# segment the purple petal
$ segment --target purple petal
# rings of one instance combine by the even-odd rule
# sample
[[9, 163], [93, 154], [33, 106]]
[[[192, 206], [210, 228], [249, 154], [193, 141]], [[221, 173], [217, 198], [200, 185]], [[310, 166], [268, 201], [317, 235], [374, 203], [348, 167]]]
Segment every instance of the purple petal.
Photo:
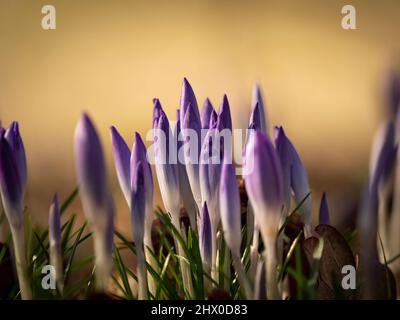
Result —
[[290, 196], [291, 192], [290, 187], [291, 182], [290, 180], [291, 160], [289, 148], [287, 142], [287, 140], [282, 127], [275, 127], [274, 133], [275, 139], [275, 143], [277, 151], [280, 161], [282, 169], [283, 186], [284, 200], [287, 207], [290, 205]]
[[[23, 205], [24, 188], [23, 188], [18, 170], [17, 162], [14, 156], [15, 155], [12, 148], [6, 139], [4, 130], [0, 130], [0, 189], [4, 207], [6, 213], [9, 221], [15, 219], [15, 222], [21, 222]], [[19, 216], [11, 216], [16, 214]]]
[[219, 197], [220, 195], [220, 212], [222, 225], [224, 233], [224, 237], [229, 247], [234, 254], [239, 253], [241, 241], [241, 228], [240, 197], [236, 179], [234, 164], [228, 163], [223, 163], [222, 168], [220, 190]]
[[268, 133], [269, 129], [268, 127], [267, 116], [265, 106], [263, 100], [263, 99], [260, 88], [258, 84], [256, 84], [253, 90], [252, 103], [253, 109], [258, 103], [258, 108], [260, 116], [260, 129], [264, 132]]
[[219, 188], [221, 172], [221, 151], [218, 149], [221, 148], [221, 143], [218, 137], [219, 131], [211, 128], [207, 133], [203, 143], [200, 155], [199, 178], [201, 193], [201, 198], [203, 202], [207, 202], [213, 225], [215, 226], [219, 220], [219, 216], [217, 216], [217, 211], [219, 196]]
[[185, 164], [189, 181], [196, 203], [200, 206], [201, 200], [201, 195], [199, 179], [199, 159], [201, 144], [201, 124], [199, 120], [195, 115], [195, 108], [189, 103], [182, 127], [182, 133], [184, 141], [184, 148]]
[[[290, 187], [293, 191], [296, 204], [298, 204], [305, 199], [299, 211], [303, 213], [304, 217], [305, 223], [309, 224], [311, 219], [311, 209], [312, 204], [310, 195], [308, 195], [310, 191], [307, 173], [300, 157], [292, 143], [287, 137], [282, 127], [280, 127], [276, 133], [276, 144], [281, 163], [283, 174], [285, 200], [288, 200], [288, 191], [290, 193]], [[289, 191], [288, 188], [288, 181], [290, 184]]]
[[144, 172], [144, 166], [140, 161], [136, 164], [136, 168], [131, 168], [132, 201], [131, 199], [131, 218], [132, 230], [133, 238], [137, 245], [143, 241], [144, 233], [144, 227], [145, 207], [146, 199], [145, 201], [146, 194]]
[[215, 110], [213, 110], [210, 116], [209, 129], [215, 129], [217, 127], [218, 119], [218, 115]]
[[[135, 132], [135, 135], [130, 162], [131, 170], [137, 167], [140, 161], [142, 167], [144, 180], [144, 185], [146, 192], [146, 202], [149, 206], [152, 204], [153, 194], [153, 182], [151, 168], [147, 158], [147, 151], [142, 139], [139, 133]], [[133, 171], [131, 175], [132, 182], [136, 180], [135, 176], [137, 172]]]
[[[156, 172], [159, 186], [163, 202], [166, 210], [172, 214], [179, 214], [179, 210], [181, 201], [179, 189], [179, 176], [177, 164], [169, 162], [169, 152], [170, 144], [169, 139], [171, 130], [168, 119], [161, 107], [161, 105], [158, 100], [155, 103], [155, 108], [159, 108], [160, 114], [157, 125], [156, 123], [153, 139]], [[173, 152], [177, 151], [172, 148]]]
[[130, 178], [130, 159], [131, 153], [129, 148], [124, 140], [118, 132], [116, 128], [112, 126], [111, 129], [111, 139], [113, 151], [114, 161], [116, 171], [119, 184], [127, 202], [130, 204], [131, 193]]
[[20, 135], [18, 122], [12, 122], [10, 126], [5, 133], [5, 137], [9, 144], [14, 154], [15, 159], [17, 164], [19, 174], [21, 179], [21, 183], [24, 189], [26, 187], [27, 177], [27, 165], [25, 152], [24, 145], [22, 139]]
[[53, 198], [52, 203], [49, 210], [49, 239], [50, 243], [56, 244], [60, 244], [61, 242], [61, 229], [60, 216], [60, 212], [58, 202], [57, 194], [54, 194]]
[[283, 190], [282, 171], [278, 156], [268, 136], [256, 129], [246, 148], [245, 168], [245, 183], [249, 198], [253, 207], [256, 218], [261, 227], [269, 225], [270, 232], [277, 232], [283, 201]]
[[214, 110], [213, 106], [212, 106], [211, 102], [207, 97], [203, 104], [203, 106], [201, 112], [201, 119], [202, 129], [209, 129], [211, 115]]
[[184, 78], [182, 88], [180, 102], [180, 116], [181, 124], [184, 128], [183, 123], [184, 125], [184, 118], [186, 117], [186, 113], [190, 104], [192, 107], [191, 113], [192, 111], [192, 117], [197, 120], [196, 121], [200, 123], [200, 116], [198, 108], [197, 101], [195, 95], [191, 86], [186, 78]]
[[106, 207], [108, 199], [106, 180], [106, 174], [103, 153], [101, 143], [99, 137], [93, 124], [88, 115], [84, 113], [78, 123], [75, 132], [75, 141], [74, 145], [75, 153], [75, 162], [78, 180], [82, 201], [89, 211], [94, 212], [96, 207]]
[[206, 202], [204, 205], [201, 212], [200, 219], [199, 241], [200, 251], [201, 257], [204, 265], [211, 266], [212, 260], [212, 234], [211, 223], [208, 210]]
[[321, 200], [319, 212], [319, 224], [325, 224], [329, 225], [330, 223], [329, 209], [328, 206], [326, 194], [324, 191]]
[[251, 114], [249, 123], [249, 127], [252, 127], [253, 129], [257, 129], [261, 130], [262, 128], [261, 120], [260, 115], [259, 107], [259, 103], [257, 102], [255, 105], [254, 109], [253, 109]]
[[159, 101], [160, 100], [156, 98], [154, 99], [153, 100], [153, 105], [154, 105], [152, 117], [152, 127], [153, 129], [156, 125], [157, 126], [159, 119], [160, 116], [163, 112], [161, 105]]
[[[188, 178], [185, 165], [179, 160], [177, 166], [178, 166], [179, 186], [180, 192], [184, 207], [186, 208], [191, 224], [192, 230], [196, 230], [197, 228], [195, 215], [190, 213], [195, 213], [196, 208], [196, 204], [193, 196]], [[183, 144], [183, 142], [179, 138], [180, 133], [181, 135], [181, 130], [179, 116], [179, 108], [177, 111], [177, 122], [175, 127], [174, 138], [177, 143], [177, 151], [178, 153]]]
[[226, 129], [232, 130], [232, 125], [231, 114], [228, 100], [226, 95], [224, 95], [220, 106], [218, 112], [218, 121], [220, 121], [222, 125], [223, 128]]

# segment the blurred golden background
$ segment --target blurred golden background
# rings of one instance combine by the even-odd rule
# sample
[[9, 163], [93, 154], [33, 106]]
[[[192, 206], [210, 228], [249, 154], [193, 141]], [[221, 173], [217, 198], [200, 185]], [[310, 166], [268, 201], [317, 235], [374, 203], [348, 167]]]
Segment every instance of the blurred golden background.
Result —
[[[29, 182], [27, 204], [37, 223], [46, 224], [48, 208], [52, 195], [56, 190], [63, 199], [74, 189], [76, 183], [73, 159], [73, 134], [75, 125], [82, 110], [88, 111], [97, 125], [107, 156], [109, 177], [118, 209], [118, 226], [128, 233], [130, 224], [122, 223], [128, 216], [128, 210], [118, 186], [112, 161], [109, 126], [115, 125], [131, 145], [134, 130], [144, 135], [151, 125], [152, 97], [159, 97], [169, 117], [173, 118], [178, 107], [182, 78], [187, 77], [193, 86], [200, 106], [207, 96], [217, 108], [224, 93], [229, 96], [235, 127], [245, 128], [248, 122], [252, 86], [256, 80], [261, 84], [271, 123], [283, 125], [300, 153], [309, 172], [316, 210], [322, 191], [327, 191], [333, 223], [342, 224], [358, 198], [360, 186], [366, 178], [371, 139], [384, 113], [383, 81], [388, 69], [396, 63], [396, 54], [399, 50], [400, 6], [399, 1], [238, 1], [151, 1], [0, 0], [0, 118], [5, 127], [13, 120], [19, 120], [27, 154]], [[344, 30], [341, 26], [341, 7], [351, 3], [357, 10], [357, 30]], [[41, 26], [41, 7], [47, 4], [55, 5], [57, 29], [45, 31]]]

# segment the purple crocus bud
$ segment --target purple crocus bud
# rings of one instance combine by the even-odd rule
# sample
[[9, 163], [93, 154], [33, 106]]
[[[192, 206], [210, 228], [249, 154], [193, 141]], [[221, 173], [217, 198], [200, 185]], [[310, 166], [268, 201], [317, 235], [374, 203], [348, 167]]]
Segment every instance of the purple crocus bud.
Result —
[[263, 133], [259, 130], [255, 130], [252, 139], [250, 139], [249, 144], [246, 149], [245, 169], [246, 173], [245, 179], [246, 189], [252, 205], [255, 211], [254, 213], [261, 228], [269, 226], [269, 233], [277, 232], [276, 226], [279, 221], [280, 214], [283, 203], [283, 187], [281, 166], [276, 151], [267, 135]]
[[214, 110], [213, 110], [210, 115], [209, 128], [216, 128], [217, 126], [218, 119], [218, 115], [216, 111]]
[[21, 180], [17, 161], [13, 149], [10, 145], [5, 136], [5, 130], [0, 130], [0, 190], [5, 213], [12, 228], [14, 226], [19, 228], [23, 226], [23, 211], [24, 187]]
[[241, 228], [240, 197], [236, 179], [234, 164], [228, 163], [223, 163], [222, 167], [220, 189], [219, 195], [220, 203], [220, 213], [222, 225], [224, 233], [224, 237], [228, 246], [234, 255], [240, 255], [241, 235]]
[[75, 162], [80, 194], [84, 210], [85, 215], [92, 225], [93, 231], [96, 260], [96, 268], [97, 280], [96, 284], [99, 290], [107, 290], [109, 277], [111, 272], [112, 264], [112, 254], [114, 223], [114, 208], [112, 198], [107, 186], [106, 171], [101, 143], [95, 128], [88, 115], [84, 113], [79, 121], [75, 130], [75, 140], [74, 144], [75, 154]]
[[9, 144], [12, 149], [17, 165], [21, 181], [22, 186], [25, 188], [27, 180], [27, 165], [25, 151], [23, 142], [20, 135], [18, 122], [13, 121], [5, 133], [5, 137]]
[[294, 194], [295, 202], [298, 204], [304, 200], [302, 205], [299, 210], [302, 213], [307, 235], [311, 234], [311, 217], [312, 203], [311, 196], [308, 195], [310, 191], [307, 173], [300, 157], [292, 143], [287, 137], [282, 127], [280, 127], [275, 130], [275, 141], [279, 156], [283, 173], [283, 182], [285, 202], [286, 207], [288, 208], [290, 194], [292, 189]]
[[104, 159], [101, 143], [95, 128], [88, 115], [84, 113], [79, 121], [75, 131], [75, 160], [80, 192], [82, 195], [82, 200], [85, 208], [85, 212], [88, 216], [89, 220], [93, 221], [98, 220], [96, 212], [103, 214], [104, 212], [98, 211], [97, 208], [104, 208], [108, 193], [107, 191], [106, 174]]
[[[180, 120], [182, 125], [184, 124], [184, 120], [186, 116], [186, 113], [189, 107], [189, 105], [191, 106], [191, 110], [192, 116], [199, 124], [200, 122], [200, 116], [198, 108], [197, 101], [195, 95], [191, 86], [186, 78], [185, 77], [183, 81], [180, 102]], [[184, 125], [183, 128], [185, 128]]]
[[132, 195], [131, 200], [131, 214], [132, 232], [134, 241], [140, 244], [144, 243], [143, 242], [144, 234], [144, 224], [146, 201], [146, 195], [144, 165], [141, 161], [134, 163], [136, 167], [132, 167], [131, 182]]
[[133, 182], [136, 178], [136, 171], [132, 171], [133, 169], [137, 167], [138, 163], [141, 162], [143, 169], [144, 186], [146, 191], [146, 199], [145, 203], [146, 207], [145, 212], [145, 226], [146, 244], [151, 244], [151, 229], [153, 213], [153, 182], [151, 168], [147, 158], [147, 153], [146, 148], [140, 135], [136, 131], [135, 135], [130, 162], [131, 169], [131, 178]]
[[228, 100], [226, 95], [224, 95], [220, 106], [218, 110], [218, 121], [221, 121], [223, 130], [224, 129], [227, 129], [232, 130], [232, 122], [230, 109]]
[[55, 269], [55, 275], [57, 286], [62, 293], [64, 284], [63, 281], [63, 264], [61, 248], [61, 233], [60, 212], [57, 195], [55, 193], [49, 211], [49, 243], [50, 259], [50, 263]]
[[253, 111], [253, 113], [255, 109], [257, 104], [258, 104], [258, 109], [260, 116], [260, 129], [264, 132], [268, 134], [269, 130], [268, 119], [267, 114], [263, 100], [263, 99], [259, 85], [256, 83], [253, 89], [252, 101]]
[[171, 215], [179, 227], [179, 218], [181, 199], [179, 189], [179, 175], [177, 163], [171, 163], [169, 160], [169, 152], [176, 152], [174, 145], [170, 140], [170, 136], [172, 136], [171, 130], [168, 119], [162, 108], [158, 99], [154, 99], [154, 108], [158, 110], [159, 115], [158, 118], [153, 119], [154, 127], [153, 137], [154, 151], [154, 156], [156, 171], [162, 198], [165, 208]]
[[54, 194], [52, 202], [50, 207], [49, 214], [49, 234], [50, 246], [53, 242], [53, 244], [57, 244], [61, 243], [61, 231], [60, 216], [60, 212], [58, 202], [57, 194]]
[[[196, 215], [196, 203], [193, 196], [187, 174], [185, 166], [181, 161], [178, 161], [179, 185], [181, 197], [183, 204], [184, 208], [185, 208], [189, 218], [192, 229], [196, 231], [197, 230]], [[179, 151], [183, 146], [183, 141], [179, 138], [181, 134], [180, 118], [179, 115], [180, 111], [178, 108], [177, 113], [177, 121], [174, 134], [174, 139], [177, 143], [177, 151], [179, 155]]]
[[6, 217], [9, 223], [12, 236], [16, 267], [21, 294], [21, 299], [31, 299], [32, 295], [27, 270], [25, 251], [24, 222], [23, 212], [24, 194], [25, 187], [20, 168], [21, 164], [18, 157], [19, 153], [15, 150], [15, 140], [8, 141], [6, 137], [6, 131], [0, 127], [0, 191]]
[[131, 197], [130, 178], [130, 160], [131, 152], [129, 148], [126, 143], [117, 130], [113, 125], [111, 128], [111, 139], [113, 151], [114, 161], [116, 171], [119, 184], [121, 189], [129, 206], [130, 204]]
[[221, 171], [222, 160], [221, 153], [221, 141], [219, 135], [219, 130], [215, 129], [209, 129], [203, 143], [200, 155], [200, 171], [199, 175], [202, 201], [207, 203], [211, 219], [213, 229], [216, 233], [216, 229], [220, 220], [219, 211], [219, 190]]
[[146, 198], [145, 165], [140, 161], [132, 161], [131, 174], [131, 187], [132, 191], [131, 214], [131, 226], [133, 239], [136, 245], [137, 263], [138, 291], [138, 299], [142, 300], [147, 299], [147, 277], [145, 265], [145, 257], [143, 245], [144, 235], [144, 225], [146, 206]]
[[224, 238], [232, 254], [232, 262], [237, 273], [239, 282], [247, 298], [253, 298], [253, 294], [242, 263], [241, 260], [240, 250], [241, 244], [241, 226], [240, 197], [235, 174], [235, 169], [232, 163], [224, 162], [222, 168], [219, 197], [220, 201], [220, 212]]
[[212, 258], [212, 231], [210, 218], [206, 202], [205, 202], [201, 212], [200, 218], [199, 237], [200, 254], [202, 259], [203, 265], [207, 270], [208, 272], [211, 270]]
[[[199, 178], [199, 157], [201, 145], [201, 127], [200, 118], [196, 114], [196, 109], [198, 113], [198, 111], [194, 105], [190, 104], [187, 107], [186, 112], [183, 123], [181, 121], [182, 129], [182, 133], [184, 141], [184, 158], [187, 174], [193, 195], [194, 198], [199, 209], [201, 208], [201, 194]], [[181, 110], [181, 119], [182, 117], [182, 108]]]
[[203, 106], [201, 112], [201, 119], [202, 129], [209, 129], [209, 127], [211, 115], [214, 110], [214, 109], [211, 102], [207, 97], [203, 104]]
[[281, 217], [281, 212], [284, 201], [283, 191], [282, 170], [278, 156], [268, 136], [259, 130], [255, 130], [246, 147], [245, 166], [245, 184], [248, 196], [254, 211], [255, 220], [260, 229], [265, 247], [265, 252], [267, 279], [267, 292], [268, 298], [273, 299], [279, 298], [279, 294], [276, 276], [277, 257], [276, 248], [278, 231]]
[[329, 225], [330, 223], [329, 209], [328, 206], [326, 194], [324, 191], [321, 200], [319, 212], [319, 224], [325, 224]]

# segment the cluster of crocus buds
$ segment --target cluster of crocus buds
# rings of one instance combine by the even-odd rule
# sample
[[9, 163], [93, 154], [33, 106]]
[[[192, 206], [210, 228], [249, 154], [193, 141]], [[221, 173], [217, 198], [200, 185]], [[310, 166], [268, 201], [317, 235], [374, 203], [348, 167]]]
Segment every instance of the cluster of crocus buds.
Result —
[[[312, 236], [312, 203], [307, 172], [298, 151], [281, 126], [275, 127], [271, 136], [267, 114], [259, 85], [255, 85], [245, 143], [240, 149], [244, 165], [240, 174], [233, 160], [232, 136], [234, 131], [228, 98], [225, 94], [217, 111], [207, 97], [200, 111], [193, 88], [185, 78], [181, 90], [180, 107], [177, 111], [175, 126], [169, 120], [159, 100], [153, 99], [152, 131], [151, 135], [152, 153], [148, 151], [139, 133], [135, 133], [131, 150], [115, 127], [111, 126], [111, 141], [117, 180], [130, 211], [132, 238], [135, 244], [138, 290], [137, 299], [147, 299], [156, 295], [157, 285], [154, 277], [146, 269], [146, 262], [158, 273], [158, 261], [155, 260], [151, 234], [154, 217], [153, 204], [154, 183], [151, 164], [153, 164], [164, 207], [184, 242], [188, 235], [188, 228], [182, 224], [182, 215], [188, 215], [191, 230], [197, 235], [204, 277], [204, 287], [207, 294], [221, 281], [221, 272], [229, 288], [232, 265], [243, 296], [249, 299], [280, 299], [283, 295], [278, 276], [282, 262], [282, 229], [294, 207], [301, 220], [305, 238]], [[363, 254], [361, 258], [368, 277], [372, 277], [380, 260], [397, 253], [399, 233], [395, 227], [400, 225], [400, 187], [400, 180], [397, 142], [399, 138], [398, 120], [390, 119], [383, 124], [376, 137], [371, 154], [370, 174], [358, 223]], [[114, 206], [107, 179], [107, 173], [101, 141], [94, 124], [88, 114], [83, 113], [76, 126], [74, 142], [76, 173], [80, 196], [84, 212], [93, 232], [97, 290], [107, 292], [113, 265]], [[0, 189], [2, 202], [12, 236], [21, 295], [25, 299], [32, 298], [25, 254], [24, 223], [24, 197], [27, 179], [27, 168], [24, 148], [17, 123], [13, 122], [7, 130], [0, 127]], [[50, 263], [55, 267], [57, 287], [62, 294], [64, 287], [60, 211], [57, 195], [54, 195], [49, 212], [49, 239]], [[173, 238], [185, 291], [191, 297], [195, 297], [190, 264], [180, 241]], [[243, 186], [248, 198], [246, 217], [247, 227], [246, 243], [242, 244], [242, 200], [239, 185]], [[319, 209], [319, 224], [331, 224], [326, 192], [322, 194]], [[243, 246], [249, 247], [250, 266], [247, 272], [243, 260]], [[400, 98], [396, 91], [391, 96], [391, 103], [399, 104]], [[381, 236], [382, 249], [378, 249], [377, 233]], [[366, 297], [373, 297], [374, 287], [367, 291]], [[221, 259], [221, 248], [226, 245], [225, 256]], [[392, 208], [388, 203], [393, 195], [395, 200]]]

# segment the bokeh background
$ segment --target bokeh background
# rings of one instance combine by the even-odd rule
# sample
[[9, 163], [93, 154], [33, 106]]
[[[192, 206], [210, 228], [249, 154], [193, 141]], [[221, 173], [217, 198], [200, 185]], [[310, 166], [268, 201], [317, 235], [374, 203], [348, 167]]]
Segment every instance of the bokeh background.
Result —
[[[245, 129], [248, 120], [252, 87], [256, 80], [261, 84], [271, 123], [283, 125], [300, 153], [309, 172], [316, 210], [322, 191], [327, 191], [333, 223], [343, 228], [351, 224], [351, 217], [356, 209], [361, 187], [367, 176], [370, 145], [374, 133], [385, 113], [385, 76], [398, 64], [400, 17], [400, 1], [373, 1], [234, 1], [176, 1], [26, 0], [0, 0], [0, 118], [5, 126], [12, 120], [19, 120], [28, 158], [29, 184], [26, 203], [37, 225], [46, 225], [48, 207], [53, 193], [57, 191], [64, 199], [76, 186], [73, 158], [73, 136], [74, 128], [82, 110], [88, 111], [96, 123], [106, 151], [110, 181], [118, 211], [117, 227], [129, 233], [128, 210], [118, 186], [112, 160], [109, 132], [109, 125], [116, 125], [130, 145], [135, 131], [145, 134], [151, 125], [152, 98], [159, 97], [169, 117], [173, 117], [178, 106], [182, 79], [186, 76], [192, 84], [200, 104], [208, 96], [217, 107], [225, 92], [231, 104], [234, 126]], [[41, 27], [41, 7], [50, 3], [56, 7], [57, 30], [44, 31]], [[346, 4], [354, 4], [357, 14], [357, 30], [343, 30], [341, 26], [341, 7]], [[79, 212], [79, 200], [73, 204]], [[156, 203], [161, 203], [156, 192]]]

